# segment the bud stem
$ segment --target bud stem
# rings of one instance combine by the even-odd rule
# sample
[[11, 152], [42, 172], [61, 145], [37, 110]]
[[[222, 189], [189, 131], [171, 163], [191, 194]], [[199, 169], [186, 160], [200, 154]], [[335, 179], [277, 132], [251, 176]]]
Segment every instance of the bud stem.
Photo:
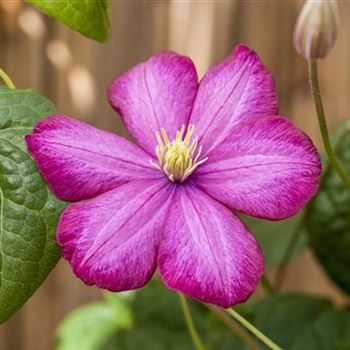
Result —
[[7, 74], [0, 68], [0, 79], [1, 77], [3, 81], [4, 81], [8, 88], [13, 89], [15, 89], [15, 85], [14, 84]]
[[318, 71], [317, 60], [309, 60], [309, 70], [310, 86], [314, 101], [315, 106], [317, 113], [319, 125], [324, 147], [329, 159], [331, 164], [334, 168], [342, 180], [345, 185], [350, 189], [350, 178], [341, 165], [338, 161], [335, 153], [330, 141], [329, 133], [326, 120], [325, 112], [322, 100], [318, 75]]
[[193, 321], [191, 315], [186, 299], [186, 298], [182, 293], [178, 293], [180, 300], [180, 301], [184, 315], [187, 326], [194, 345], [197, 350], [208, 350], [203, 343], [196, 329]]

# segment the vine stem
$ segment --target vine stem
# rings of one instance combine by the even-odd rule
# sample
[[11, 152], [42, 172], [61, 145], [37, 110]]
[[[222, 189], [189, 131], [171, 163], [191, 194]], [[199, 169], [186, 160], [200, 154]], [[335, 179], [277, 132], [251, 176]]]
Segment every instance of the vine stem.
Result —
[[317, 60], [309, 60], [308, 69], [309, 67], [309, 77], [311, 90], [313, 97], [318, 119], [321, 134], [324, 147], [330, 162], [346, 186], [350, 189], [350, 178], [342, 167], [337, 158], [333, 148], [330, 141], [329, 133], [326, 120], [325, 112], [322, 100], [319, 81]]
[[259, 346], [258, 345], [255, 340], [250, 333], [245, 330], [238, 322], [229, 315], [222, 309], [216, 306], [208, 304], [205, 304], [209, 309], [214, 314], [233, 331], [234, 335], [235, 334], [248, 346], [250, 350], [260, 350]]
[[0, 79], [1, 77], [3, 81], [4, 81], [8, 88], [13, 89], [15, 89], [15, 85], [14, 84], [7, 74], [0, 68]]
[[186, 298], [182, 293], [178, 293], [180, 300], [184, 316], [190, 335], [195, 346], [197, 350], [208, 350], [204, 345], [196, 329], [193, 321], [191, 315], [187, 302]]
[[281, 350], [283, 349], [276, 344], [270, 339], [261, 332], [254, 326], [248, 321], [233, 309], [226, 309], [226, 312], [229, 314], [237, 321], [248, 330], [253, 334], [267, 346], [272, 350]]

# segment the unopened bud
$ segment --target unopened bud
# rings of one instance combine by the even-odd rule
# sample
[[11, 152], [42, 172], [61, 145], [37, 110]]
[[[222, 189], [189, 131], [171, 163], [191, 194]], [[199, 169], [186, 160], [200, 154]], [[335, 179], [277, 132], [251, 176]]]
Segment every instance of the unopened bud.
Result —
[[334, 0], [307, 0], [302, 9], [297, 22], [294, 34], [294, 42], [296, 50], [307, 59], [317, 59], [325, 57], [333, 46], [337, 35], [339, 24], [339, 14], [337, 5]]

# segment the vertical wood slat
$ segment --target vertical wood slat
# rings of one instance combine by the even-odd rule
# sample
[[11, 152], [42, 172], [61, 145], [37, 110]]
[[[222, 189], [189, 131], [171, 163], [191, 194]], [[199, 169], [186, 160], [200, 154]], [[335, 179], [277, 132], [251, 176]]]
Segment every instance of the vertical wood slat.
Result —
[[[110, 40], [107, 44], [98, 44], [75, 33], [42, 15], [46, 28], [45, 35], [35, 41], [19, 30], [6, 42], [0, 35], [0, 66], [8, 72], [20, 88], [34, 87], [55, 102], [60, 113], [74, 116], [106, 129], [126, 135], [124, 128], [107, 102], [105, 90], [110, 81], [127, 69], [158, 51], [169, 49], [191, 56], [195, 62], [201, 76], [209, 65], [224, 58], [237, 42], [245, 42], [257, 51], [276, 78], [281, 102], [281, 112], [290, 116], [320, 144], [314, 112], [307, 85], [305, 63], [293, 50], [292, 35], [295, 18], [300, 8], [301, 2], [264, 1], [194, 1], [159, 0], [153, 1], [113, 1], [113, 28]], [[67, 263], [62, 260], [45, 283], [26, 305], [7, 323], [0, 327], [0, 350], [47, 350], [54, 349], [54, 332], [59, 321], [71, 310], [77, 306], [99, 297], [99, 292], [96, 288], [84, 286], [72, 273]], [[350, 77], [348, 73], [350, 20], [346, 17], [350, 4], [342, 1], [342, 30], [337, 44], [330, 56], [322, 65], [322, 80], [331, 127], [347, 115], [347, 95], [350, 85]], [[323, 286], [322, 292], [341, 301], [342, 297], [320, 271], [310, 254], [306, 253], [294, 261], [289, 271], [286, 289], [314, 290], [315, 280]], [[78, 108], [68, 81], [69, 75], [76, 66], [90, 76], [95, 98], [89, 110]], [[54, 40], [60, 41], [69, 49], [72, 59], [68, 67], [59, 70], [47, 57], [47, 46]]]
[[199, 77], [201, 77], [205, 72], [210, 63], [213, 37], [212, 36], [216, 3], [211, 1], [205, 2], [184, 2], [172, 1], [171, 4], [169, 18], [169, 46], [172, 50], [180, 52], [191, 57], [195, 63]]

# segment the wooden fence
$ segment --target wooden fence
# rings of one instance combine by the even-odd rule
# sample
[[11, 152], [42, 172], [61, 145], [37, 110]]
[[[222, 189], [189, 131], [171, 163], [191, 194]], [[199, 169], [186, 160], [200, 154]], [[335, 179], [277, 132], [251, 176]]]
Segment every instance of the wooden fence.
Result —
[[[210, 64], [222, 59], [238, 42], [244, 42], [256, 50], [276, 78], [280, 101], [281, 114], [291, 116], [298, 126], [311, 135], [316, 144], [320, 146], [315, 114], [307, 84], [306, 62], [295, 53], [292, 42], [293, 27], [302, 2], [285, 0], [199, 1], [156, 1], [112, 0], [113, 28], [110, 40], [105, 44], [98, 44], [73, 32], [18, 0], [0, 0], [0, 66], [7, 71], [19, 88], [34, 88], [55, 102], [60, 113], [70, 115], [109, 130], [124, 134], [125, 130], [107, 102], [106, 87], [109, 82], [126, 69], [160, 50], [171, 49], [192, 57], [201, 76]], [[45, 283], [25, 306], [9, 321], [0, 327], [0, 350], [54, 350], [56, 325], [68, 312], [79, 305], [99, 297], [99, 291], [92, 287], [87, 287], [74, 277], [67, 263], [62, 260]], [[330, 55], [321, 65], [323, 89], [331, 128], [348, 116], [350, 85], [350, 1], [339, 1], [342, 20], [341, 31], [334, 49]], [[344, 298], [326, 277], [312, 257], [309, 251], [294, 260], [288, 271], [289, 277], [285, 289], [304, 290], [331, 296], [340, 303]]]

